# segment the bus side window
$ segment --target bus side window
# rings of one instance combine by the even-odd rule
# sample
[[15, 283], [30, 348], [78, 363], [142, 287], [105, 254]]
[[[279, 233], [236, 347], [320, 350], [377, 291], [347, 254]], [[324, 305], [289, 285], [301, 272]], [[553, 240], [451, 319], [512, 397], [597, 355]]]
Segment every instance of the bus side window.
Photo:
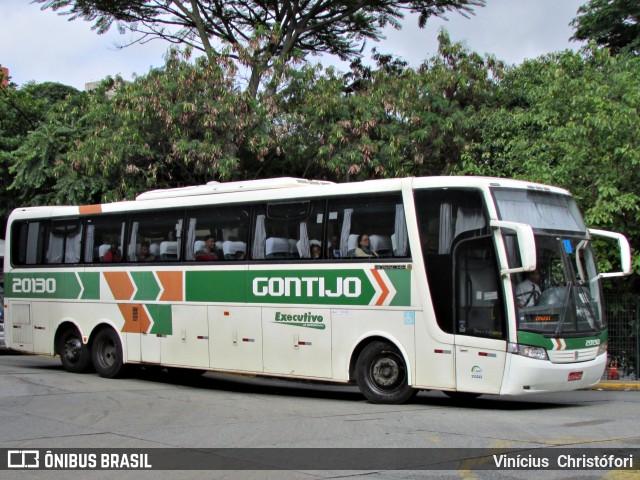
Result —
[[52, 220], [49, 225], [49, 231], [47, 248], [46, 253], [46, 264], [75, 264], [80, 262], [81, 252], [82, 226], [79, 219], [71, 219], [69, 220]]
[[45, 232], [46, 222], [42, 221], [24, 222], [16, 222], [12, 228], [12, 260], [15, 265], [37, 265], [43, 263], [44, 255]]
[[125, 241], [125, 219], [124, 215], [111, 215], [87, 219], [84, 243], [84, 261], [87, 263], [119, 263], [123, 261], [123, 253], [125, 250], [124, 239]]
[[362, 247], [357, 240], [365, 233], [369, 239], [369, 246], [365, 248], [368, 258], [405, 258], [410, 256], [406, 224], [402, 200], [399, 194], [381, 196], [370, 196], [350, 197], [346, 199], [337, 199], [329, 202], [327, 226], [328, 243], [327, 248], [327, 256], [335, 259], [357, 258], [356, 251]]
[[[188, 211], [187, 215], [185, 243], [185, 261], [242, 261], [246, 259], [247, 245], [247, 238], [249, 230], [250, 209], [246, 206], [231, 206], [233, 207], [201, 208]], [[213, 240], [213, 247], [207, 246], [207, 239], [211, 245], [211, 236]]]
[[126, 248], [126, 259], [131, 262], [174, 262], [180, 260], [181, 256], [182, 236], [182, 229], [184, 214], [184, 210], [175, 210], [167, 212], [146, 214], [132, 217], [129, 230], [130, 234]]
[[[258, 260], [277, 260], [322, 259], [322, 249], [317, 250], [320, 245], [323, 232], [325, 200], [303, 201], [291, 201], [267, 203], [256, 207], [256, 214], [254, 224], [251, 258]], [[312, 258], [312, 253], [317, 256]]]

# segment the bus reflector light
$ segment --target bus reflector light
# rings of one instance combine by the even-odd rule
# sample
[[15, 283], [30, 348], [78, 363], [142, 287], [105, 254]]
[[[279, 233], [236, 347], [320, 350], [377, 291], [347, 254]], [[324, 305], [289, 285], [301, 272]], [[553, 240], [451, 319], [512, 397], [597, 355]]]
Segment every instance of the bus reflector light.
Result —
[[568, 381], [577, 381], [582, 379], [583, 373], [584, 372], [581, 371], [577, 372], [570, 372], [568, 375]]

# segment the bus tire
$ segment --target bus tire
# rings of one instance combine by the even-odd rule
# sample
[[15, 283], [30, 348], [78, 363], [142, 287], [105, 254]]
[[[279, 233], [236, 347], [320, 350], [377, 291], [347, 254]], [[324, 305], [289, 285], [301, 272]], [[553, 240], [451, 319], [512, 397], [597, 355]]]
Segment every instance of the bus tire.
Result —
[[389, 343], [381, 341], [374, 341], [365, 347], [359, 356], [357, 361], [356, 380], [360, 390], [370, 402], [381, 404], [399, 404], [407, 402], [419, 392], [411, 387], [408, 382], [408, 373], [405, 362], [400, 352]]
[[116, 378], [124, 374], [123, 351], [121, 342], [117, 333], [111, 328], [104, 328], [98, 332], [92, 344], [91, 348], [94, 367], [100, 376], [106, 378]]
[[60, 357], [64, 369], [69, 372], [74, 373], [84, 373], [90, 371], [92, 367], [91, 358], [91, 353], [88, 345], [82, 343], [82, 339], [78, 330], [75, 327], [65, 328], [58, 338], [56, 350]]

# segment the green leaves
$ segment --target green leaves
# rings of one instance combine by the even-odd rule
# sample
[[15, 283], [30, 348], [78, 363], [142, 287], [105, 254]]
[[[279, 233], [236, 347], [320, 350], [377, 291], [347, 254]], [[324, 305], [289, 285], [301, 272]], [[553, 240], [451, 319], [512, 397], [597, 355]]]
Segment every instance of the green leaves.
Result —
[[256, 99], [262, 83], [273, 93], [286, 66], [296, 62], [305, 56], [328, 53], [344, 60], [354, 60], [360, 57], [366, 41], [383, 39], [382, 30], [388, 24], [398, 28], [405, 12], [419, 13], [419, 26], [423, 28], [428, 18], [456, 10], [466, 16], [473, 13], [473, 8], [484, 6], [485, 0], [310, 0], [291, 0], [280, 2], [268, 0], [174, 0], [168, 1], [144, 0], [33, 0], [43, 6], [69, 16], [71, 20], [82, 19], [92, 22], [98, 33], [105, 33], [115, 23], [121, 34], [128, 33], [127, 44], [148, 41], [155, 38], [202, 51], [212, 64], [221, 58], [234, 62], [250, 71], [247, 92]]
[[[573, 193], [580, 205], [589, 226], [624, 232], [635, 246], [640, 239], [640, 202], [638, 187], [640, 180], [639, 158], [640, 144], [640, 58], [622, 55], [611, 56], [607, 50], [589, 48], [580, 53], [566, 51], [525, 62], [521, 66], [508, 69], [501, 81], [497, 106], [485, 106], [476, 118], [476, 127], [480, 134], [463, 154], [463, 165], [457, 172], [520, 178], [565, 187]], [[605, 257], [601, 266], [605, 271], [614, 259]]]
[[609, 48], [615, 54], [620, 52], [625, 53], [640, 54], [640, 3], [635, 0], [591, 0], [577, 10], [579, 15], [570, 23], [576, 29], [573, 39], [594, 41], [599, 45]]
[[[19, 90], [13, 87], [0, 94], [0, 172], [12, 189], [0, 193], [6, 205], [97, 203], [130, 198], [145, 190], [228, 180], [292, 176], [342, 181], [415, 175], [470, 174], [517, 178], [565, 187], [574, 193], [589, 226], [624, 232], [635, 246], [640, 240], [640, 58], [629, 55], [612, 56], [609, 51], [592, 46], [579, 53], [561, 52], [507, 67], [490, 55], [482, 56], [452, 41], [441, 31], [439, 52], [416, 69], [389, 55], [376, 54], [377, 67], [365, 67], [356, 61], [348, 75], [308, 63], [298, 68], [283, 64], [276, 82], [255, 95], [241, 88], [244, 78], [230, 59], [221, 56], [212, 64], [205, 58], [192, 59], [190, 51], [168, 53], [165, 66], [126, 84], [117, 78], [107, 80], [97, 91], [65, 94], [64, 89], [29, 85]], [[603, 245], [602, 270], [615, 266], [614, 249]], [[634, 268], [640, 269], [640, 257], [634, 252]]]

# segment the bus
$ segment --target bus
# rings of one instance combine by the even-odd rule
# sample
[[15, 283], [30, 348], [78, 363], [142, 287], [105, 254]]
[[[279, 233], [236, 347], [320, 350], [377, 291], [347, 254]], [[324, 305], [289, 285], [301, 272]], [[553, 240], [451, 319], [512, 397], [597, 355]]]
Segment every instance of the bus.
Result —
[[[509, 179], [442, 176], [343, 183], [287, 178], [220, 183], [145, 192], [130, 201], [91, 205], [18, 208], [10, 214], [7, 225], [4, 304], [9, 348], [22, 352], [58, 356], [68, 372], [96, 371], [101, 377], [117, 378], [131, 365], [269, 376], [356, 384], [369, 402], [396, 404], [408, 401], [420, 390], [440, 390], [452, 396], [471, 398], [481, 394], [513, 395], [573, 390], [597, 384], [607, 363], [607, 327], [603, 312], [601, 280], [631, 273], [629, 241], [619, 233], [587, 229], [571, 193], [559, 188]], [[591, 245], [595, 236], [607, 238], [620, 251], [620, 272], [599, 273]]]

